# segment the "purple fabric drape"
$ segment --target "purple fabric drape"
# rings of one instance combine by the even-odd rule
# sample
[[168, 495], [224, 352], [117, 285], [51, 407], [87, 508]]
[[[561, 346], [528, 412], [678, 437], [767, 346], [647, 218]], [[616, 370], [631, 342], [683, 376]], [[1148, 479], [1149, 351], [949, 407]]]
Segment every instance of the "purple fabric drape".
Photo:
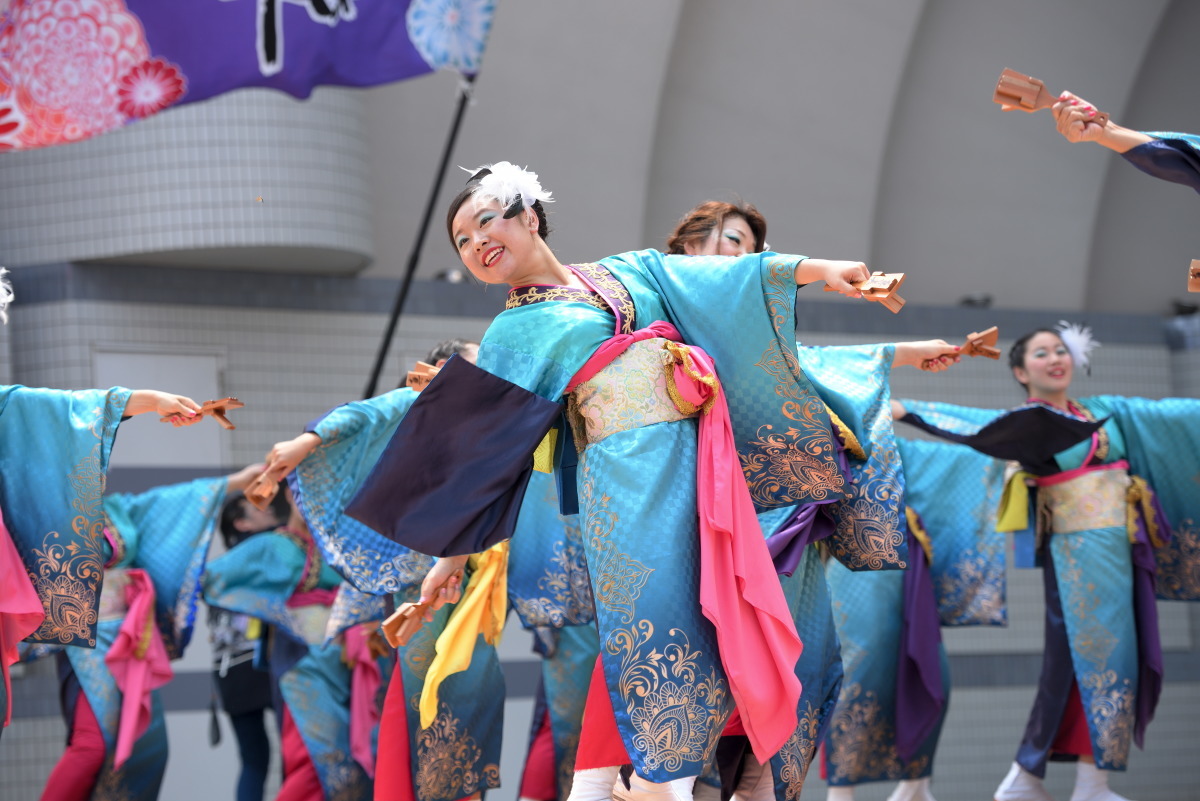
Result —
[[944, 713], [947, 699], [942, 675], [940, 621], [930, 568], [925, 551], [909, 530], [909, 565], [903, 578], [904, 612], [896, 678], [896, 713], [895, 718], [896, 750], [902, 760], [910, 761], [926, 739], [936, 728]]

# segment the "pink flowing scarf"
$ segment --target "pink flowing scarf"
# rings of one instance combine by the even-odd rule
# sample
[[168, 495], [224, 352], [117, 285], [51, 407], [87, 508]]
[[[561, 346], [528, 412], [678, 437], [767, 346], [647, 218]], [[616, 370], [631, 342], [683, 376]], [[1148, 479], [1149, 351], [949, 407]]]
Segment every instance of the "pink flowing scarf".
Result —
[[[700, 553], [700, 600], [702, 611], [716, 629], [718, 648], [734, 699], [757, 760], [764, 763], [782, 748], [798, 726], [796, 712], [802, 685], [793, 671], [803, 648], [769, 552], [740, 465], [727, 404], [711, 358], [699, 348], [688, 347], [685, 362], [674, 365], [675, 388], [682, 399], [695, 406], [710, 409], [700, 417], [697, 470]], [[605, 342], [572, 379], [567, 392], [592, 377], [635, 342], [658, 337], [678, 342], [681, 336], [671, 324], [661, 321], [628, 335], [618, 335]]]
[[4, 523], [3, 516], [0, 512], [0, 672], [3, 676], [7, 702], [3, 717], [3, 725], [8, 726], [11, 721], [12, 693], [9, 667], [18, 661], [18, 645], [21, 640], [37, 631], [44, 618], [44, 610], [40, 598], [31, 583], [23, 562]]
[[118, 770], [132, 753], [134, 743], [149, 727], [151, 720], [151, 692], [167, 683], [173, 676], [165, 646], [155, 623], [155, 591], [149, 575], [142, 569], [129, 569], [125, 595], [128, 610], [114, 643], [105, 660], [122, 694], [122, 704], [113, 766]]
[[350, 704], [350, 744], [351, 754], [371, 778], [375, 777], [375, 755], [372, 746], [372, 731], [381, 719], [381, 712], [376, 702], [378, 691], [382, 683], [382, 673], [376, 658], [372, 655], [367, 636], [361, 626], [355, 625], [344, 632], [346, 658], [352, 665]]

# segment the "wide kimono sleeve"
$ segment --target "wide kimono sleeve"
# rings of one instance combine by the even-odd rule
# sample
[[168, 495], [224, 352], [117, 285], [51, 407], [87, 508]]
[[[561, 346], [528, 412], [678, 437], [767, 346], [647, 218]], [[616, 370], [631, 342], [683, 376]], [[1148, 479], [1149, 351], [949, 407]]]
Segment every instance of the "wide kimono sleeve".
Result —
[[902, 400], [906, 415], [900, 420], [935, 436], [965, 445], [994, 458], [1016, 461], [1039, 476], [1059, 472], [1053, 456], [1085, 440], [1104, 424], [1104, 419], [1092, 421], [1082, 419], [1041, 403], [1028, 403], [1010, 410], [988, 410], [937, 402]]
[[422, 553], [438, 556], [478, 553], [512, 536], [532, 469], [534, 450], [561, 416], [562, 396], [571, 377], [614, 331], [611, 315], [582, 303], [545, 302], [507, 310], [498, 316], [482, 339], [476, 366], [459, 357], [451, 358], [414, 403], [347, 510], [347, 514], [389, 538]]
[[652, 250], [614, 256], [600, 262], [628, 287], [638, 302], [639, 328], [653, 321], [642, 318], [642, 294], [654, 294], [665, 318], [677, 328], [686, 344], [701, 347], [712, 357], [728, 401], [735, 440], [754, 502], [758, 510], [836, 499], [846, 494], [845, 480], [837, 465], [830, 418], [825, 403], [798, 360], [795, 336], [795, 267], [804, 257], [762, 252], [738, 258], [670, 256]]
[[1188, 186], [1200, 193], [1200, 135], [1171, 132], [1145, 132], [1155, 140], [1134, 147], [1122, 154], [1127, 161], [1140, 170], [1156, 178]]
[[141, 494], [116, 494], [104, 497], [104, 509], [110, 523], [125, 542], [128, 550], [122, 566], [143, 568], [149, 575], [155, 589], [155, 619], [171, 658], [179, 658], [190, 641], [194, 625], [201, 578], [213, 531], [217, 525], [227, 488], [227, 479], [221, 477], [156, 488]]
[[118, 426], [131, 393], [129, 389], [67, 391], [9, 386], [0, 388], [0, 503], [10, 535], [45, 610], [45, 620], [29, 641], [94, 647], [104, 560], [104, 518], [101, 505], [109, 459]]
[[1156, 581], [1159, 598], [1175, 600], [1200, 600], [1200, 493], [1196, 490], [1200, 479], [1200, 432], [1196, 429], [1200, 416], [1200, 400], [1183, 398], [1154, 400], [1113, 396], [1101, 396], [1083, 399], [1095, 414], [1110, 414], [1123, 435], [1131, 473], [1145, 479], [1155, 494], [1171, 526], [1171, 540], [1154, 551], [1158, 567]]
[[[236, 613], [245, 614], [291, 631], [295, 628], [286, 604], [305, 573], [306, 557], [305, 552], [283, 534], [265, 533], [252, 536], [207, 564], [203, 580], [204, 603]], [[295, 632], [296, 639], [303, 641], [302, 633]]]
[[851, 570], [902, 569], [907, 565], [907, 537], [902, 501], [905, 493], [905, 475], [897, 449], [890, 404], [890, 378], [894, 355], [894, 345], [875, 345], [840, 347], [811, 347], [797, 345], [799, 362], [838, 424], [847, 445], [846, 456], [850, 470], [846, 496], [831, 505], [835, 531], [826, 541], [831, 553]]
[[408, 411], [419, 396], [412, 389], [403, 388], [370, 399], [341, 405], [307, 426], [306, 430], [319, 436], [322, 442], [288, 477], [293, 496], [328, 564], [360, 592], [378, 595], [399, 592], [422, 579], [431, 563], [429, 558], [394, 541], [346, 514], [346, 508], [362, 486]]
[[932, 553], [931, 573], [941, 626], [1006, 625], [1005, 536], [996, 530], [996, 516], [1004, 486], [1005, 464], [963, 445], [897, 438], [906, 479], [906, 503], [918, 513], [929, 537]]
[[382, 595], [364, 593], [350, 585], [342, 583], [339, 587], [331, 609], [326, 628], [326, 642], [331, 641], [348, 629], [361, 624], [381, 622], [388, 614], [386, 598]]

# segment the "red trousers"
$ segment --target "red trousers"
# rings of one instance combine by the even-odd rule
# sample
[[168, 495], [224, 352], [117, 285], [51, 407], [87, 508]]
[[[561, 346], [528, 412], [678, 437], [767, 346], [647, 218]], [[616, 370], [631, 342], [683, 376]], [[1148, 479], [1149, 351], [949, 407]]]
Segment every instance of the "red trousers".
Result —
[[106, 758], [106, 745], [96, 717], [92, 710], [84, 693], [79, 692], [68, 740], [67, 748], [50, 775], [41, 797], [42, 801], [89, 801]]
[[282, 720], [281, 748], [284, 771], [284, 779], [275, 801], [323, 801], [325, 794], [314, 764], [290, 713], [285, 705]]

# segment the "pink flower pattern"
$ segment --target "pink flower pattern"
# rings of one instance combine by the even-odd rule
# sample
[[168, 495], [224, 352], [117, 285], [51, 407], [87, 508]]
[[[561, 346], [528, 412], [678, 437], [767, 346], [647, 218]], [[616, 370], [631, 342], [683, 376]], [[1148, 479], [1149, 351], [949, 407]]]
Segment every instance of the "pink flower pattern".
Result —
[[[20, 126], [15, 131], [16, 147], [29, 148], [82, 140], [165, 108], [183, 96], [184, 82], [177, 68], [159, 59], [151, 60], [143, 26], [121, 0], [13, 0], [0, 27], [0, 109], [11, 107]], [[13, 141], [0, 130], [0, 148]]]
[[118, 107], [121, 112], [131, 118], [145, 118], [173, 104], [185, 93], [185, 82], [179, 70], [173, 65], [161, 59], [152, 59], [136, 66], [122, 77], [118, 88], [119, 102]]

